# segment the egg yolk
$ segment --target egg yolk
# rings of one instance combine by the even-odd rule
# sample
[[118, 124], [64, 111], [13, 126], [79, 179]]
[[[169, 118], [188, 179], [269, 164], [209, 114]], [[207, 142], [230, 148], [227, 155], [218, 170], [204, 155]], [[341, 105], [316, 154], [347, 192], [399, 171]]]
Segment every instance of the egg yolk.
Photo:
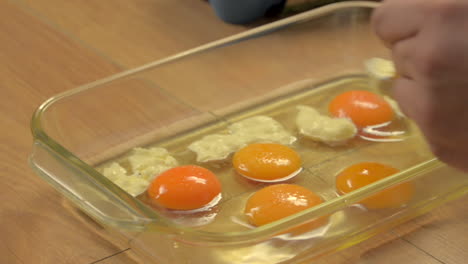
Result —
[[161, 174], [154, 179], [148, 188], [147, 193], [151, 200], [158, 205], [171, 209], [178, 210], [192, 210], [201, 208], [207, 205], [215, 199], [221, 192], [221, 184], [215, 175], [207, 169], [198, 166], [190, 165], [172, 168], [166, 171]]
[[[256, 226], [261, 226], [294, 214], [317, 205], [323, 202], [322, 198], [313, 192], [301, 186], [293, 184], [275, 184], [261, 189], [253, 194], [247, 201], [244, 212], [250, 223]], [[294, 233], [302, 233], [318, 227], [326, 223], [327, 217], [320, 217], [300, 226], [287, 231]]]
[[395, 115], [393, 110], [389, 103], [382, 97], [374, 93], [367, 91], [356, 90], [343, 93], [335, 97], [329, 104], [329, 111], [333, 116], [341, 118], [350, 118], [356, 126], [363, 127], [381, 124], [392, 121]]
[[[353, 165], [345, 169], [336, 176], [336, 187], [339, 193], [345, 194], [387, 177], [399, 172], [399, 170], [397, 169], [383, 164], [370, 162], [366, 162]], [[405, 182], [386, 189], [361, 201], [360, 203], [370, 209], [378, 209], [399, 207], [410, 201], [414, 194], [414, 185], [410, 182]]]
[[255, 143], [245, 147], [236, 152], [233, 158], [233, 166], [238, 173], [248, 178], [260, 181], [273, 181], [286, 179], [296, 174], [300, 171], [302, 162], [298, 153], [289, 147], [280, 144], [268, 143]]

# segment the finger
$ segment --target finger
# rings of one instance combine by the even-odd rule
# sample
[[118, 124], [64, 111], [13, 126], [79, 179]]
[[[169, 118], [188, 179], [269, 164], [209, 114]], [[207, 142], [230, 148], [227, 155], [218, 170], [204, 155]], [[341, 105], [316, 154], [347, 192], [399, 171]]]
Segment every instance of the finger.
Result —
[[417, 124], [429, 145], [434, 155], [448, 164], [464, 171], [468, 172], [468, 149], [460, 147], [464, 145], [463, 141], [467, 143], [465, 136], [459, 137], [452, 131], [439, 128], [446, 125], [439, 123], [434, 123], [438, 120], [430, 116], [434, 114], [430, 112], [431, 106], [431, 98], [428, 97], [428, 91], [424, 91], [428, 87], [423, 87], [413, 80], [405, 78], [400, 78], [395, 81], [392, 91], [394, 97], [397, 101], [402, 111]]
[[410, 95], [410, 91], [414, 85], [413, 81], [402, 76], [395, 80], [392, 87], [392, 94], [395, 99], [398, 103], [403, 113], [410, 118], [413, 118], [413, 114], [411, 110], [410, 103], [411, 100], [409, 96]]
[[419, 82], [408, 78], [398, 78], [394, 83], [392, 90], [393, 97], [395, 98], [404, 114], [415, 122], [428, 140], [432, 141], [438, 138], [442, 135], [446, 134], [445, 131], [440, 132], [440, 121], [443, 119], [437, 118], [437, 114], [434, 110], [434, 98], [432, 98], [432, 93], [424, 86]]
[[417, 73], [415, 68], [413, 64], [415, 57], [415, 51], [419, 48], [414, 46], [415, 41], [413, 37], [409, 39], [405, 39], [398, 42], [393, 46], [391, 51], [392, 53], [392, 60], [394, 63], [397, 75], [405, 78], [414, 80]]
[[451, 166], [457, 168], [466, 172], [468, 172], [468, 164], [466, 161], [468, 158], [468, 150], [459, 146], [461, 145], [455, 146], [448, 146], [441, 144], [436, 141], [428, 140], [432, 152], [437, 158]]
[[383, 2], [383, 4], [374, 11], [372, 18], [372, 23], [376, 33], [384, 42], [387, 46], [392, 47], [397, 42], [409, 38], [416, 35], [423, 24], [425, 11], [424, 12], [427, 0], [413, 0], [409, 1], [405, 0], [388, 0]]
[[427, 127], [424, 118], [426, 116], [425, 109], [427, 109], [427, 98], [425, 98], [426, 93], [427, 94], [419, 84], [415, 81], [404, 77], [399, 77], [401, 78], [396, 79], [393, 85], [392, 90], [392, 94], [399, 104], [401, 109], [405, 115], [414, 120], [418, 125]]

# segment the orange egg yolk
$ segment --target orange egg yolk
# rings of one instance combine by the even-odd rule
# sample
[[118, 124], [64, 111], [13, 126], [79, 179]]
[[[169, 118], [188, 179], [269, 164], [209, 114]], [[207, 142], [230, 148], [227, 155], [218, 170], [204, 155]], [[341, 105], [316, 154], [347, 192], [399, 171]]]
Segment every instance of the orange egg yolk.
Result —
[[261, 181], [274, 181], [289, 177], [300, 171], [302, 162], [298, 153], [289, 147], [280, 144], [266, 143], [255, 143], [245, 147], [236, 152], [233, 158], [233, 166], [238, 173], [248, 178]]
[[[281, 219], [317, 205], [323, 202], [322, 198], [313, 192], [301, 186], [293, 184], [277, 184], [263, 188], [252, 195], [247, 201], [244, 212], [250, 223], [256, 226], [261, 226]], [[320, 217], [298, 227], [291, 229], [292, 233], [302, 233], [318, 227], [326, 223], [327, 217]]]
[[329, 104], [329, 111], [333, 116], [341, 118], [350, 118], [356, 126], [363, 127], [382, 124], [393, 120], [395, 115], [393, 110], [389, 103], [382, 97], [374, 93], [367, 91], [356, 90], [343, 93], [335, 97]]
[[207, 205], [221, 193], [221, 184], [215, 175], [207, 169], [198, 166], [190, 165], [169, 169], [155, 178], [148, 188], [147, 193], [151, 200], [153, 202], [163, 207], [176, 210], [192, 210], [201, 208]]
[[[387, 177], [399, 172], [399, 170], [397, 169], [383, 164], [370, 162], [366, 162], [353, 165], [345, 169], [336, 176], [336, 187], [339, 193], [345, 194]], [[386, 189], [359, 202], [370, 209], [396, 208], [408, 203], [414, 195], [414, 185], [410, 182], [405, 182]]]

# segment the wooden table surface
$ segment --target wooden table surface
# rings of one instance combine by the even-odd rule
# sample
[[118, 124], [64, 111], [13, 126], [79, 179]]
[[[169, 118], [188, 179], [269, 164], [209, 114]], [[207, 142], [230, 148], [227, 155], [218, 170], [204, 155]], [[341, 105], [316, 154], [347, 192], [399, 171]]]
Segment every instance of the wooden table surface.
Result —
[[[92, 81], [247, 29], [246, 27], [225, 24], [216, 18], [206, 2], [195, 0], [115, 0], [111, 1], [83, 0], [66, 1], [60, 0], [0, 0], [0, 180], [0, 263], [67, 263], [72, 264], [101, 263], [139, 263], [138, 258], [132, 254], [132, 249], [113, 240], [103, 229], [77, 210], [51, 187], [32, 172], [27, 163], [32, 143], [29, 127], [29, 121], [35, 107], [52, 95]], [[318, 263], [406, 263], [410, 264], [437, 263], [465, 264], [468, 257], [468, 197], [450, 203], [389, 232], [378, 236], [367, 242], [323, 259]]]

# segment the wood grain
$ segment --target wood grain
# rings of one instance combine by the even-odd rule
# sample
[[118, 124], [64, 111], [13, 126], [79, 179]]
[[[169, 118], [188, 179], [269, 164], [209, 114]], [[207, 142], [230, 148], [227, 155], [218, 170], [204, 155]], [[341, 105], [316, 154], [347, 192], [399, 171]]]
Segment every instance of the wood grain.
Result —
[[207, 3], [199, 1], [187, 0], [161, 0], [157, 1], [149, 0], [135, 0], [130, 4], [125, 0], [103, 1], [92, 1], [82, 0], [72, 1], [50, 0], [45, 1], [27, 0], [20, 0], [24, 5], [45, 17], [59, 28], [66, 31], [83, 42], [99, 51], [118, 63], [126, 67], [135, 67], [182, 51], [244, 30], [243, 26], [234, 26], [220, 23]]
[[[464, 263], [468, 258], [468, 252], [467, 248], [468, 242], [468, 236], [463, 232], [468, 229], [468, 198], [467, 197], [454, 201], [427, 215], [426, 218], [432, 216], [434, 220], [423, 225], [416, 220], [411, 223], [422, 227], [416, 232], [412, 232], [404, 236], [403, 239], [408, 242], [444, 263]], [[400, 226], [398, 231], [404, 230], [408, 225]]]
[[[222, 37], [246, 30], [247, 27], [224, 24], [216, 18], [208, 4], [204, 1], [182, 0], [89, 1], [85, 0], [68, 1], [54, 0], [2, 0], [0, 4], [0, 125], [0, 201], [0, 263], [59, 263], [80, 264], [84, 263], [125, 264], [147, 263], [138, 259], [125, 243], [115, 239], [104, 229], [75, 208], [29, 169], [27, 162], [32, 142], [29, 130], [29, 120], [32, 113], [39, 104], [52, 95], [115, 73], [127, 68], [140, 65]], [[463, 264], [467, 258], [468, 198], [463, 198], [371, 240], [320, 260], [319, 264], [378, 263], [406, 263], [411, 264], [432, 263]], [[243, 74], [240, 69], [232, 77], [237, 79]], [[204, 99], [199, 97], [201, 106]]]
[[2, 262], [7, 263], [23, 263], [20, 258], [17, 257], [14, 253], [8, 246], [4, 240], [0, 241], [0, 253], [2, 257], [1, 258]]
[[46, 25], [11, 2], [0, 1], [0, 88], [2, 92], [0, 107], [0, 171], [0, 198], [2, 202], [0, 206], [0, 263], [86, 263], [104, 257], [121, 250], [123, 248], [96, 236], [96, 232], [101, 232], [95, 227], [89, 229], [65, 210], [61, 203], [62, 197], [32, 172], [27, 163], [27, 158], [31, 151], [31, 138], [29, 130], [29, 120], [34, 110], [42, 101], [56, 93], [110, 74], [117, 72], [119, 68]]
[[[362, 246], [355, 246], [337, 254], [326, 257], [317, 261], [318, 264], [382, 264], [405, 263], [413, 263], [436, 264], [441, 262], [425, 254], [421, 254], [421, 251], [405, 241], [399, 239], [395, 239], [383, 244], [379, 243], [378, 246], [373, 247], [363, 251]], [[372, 238], [371, 241], [376, 242]]]

